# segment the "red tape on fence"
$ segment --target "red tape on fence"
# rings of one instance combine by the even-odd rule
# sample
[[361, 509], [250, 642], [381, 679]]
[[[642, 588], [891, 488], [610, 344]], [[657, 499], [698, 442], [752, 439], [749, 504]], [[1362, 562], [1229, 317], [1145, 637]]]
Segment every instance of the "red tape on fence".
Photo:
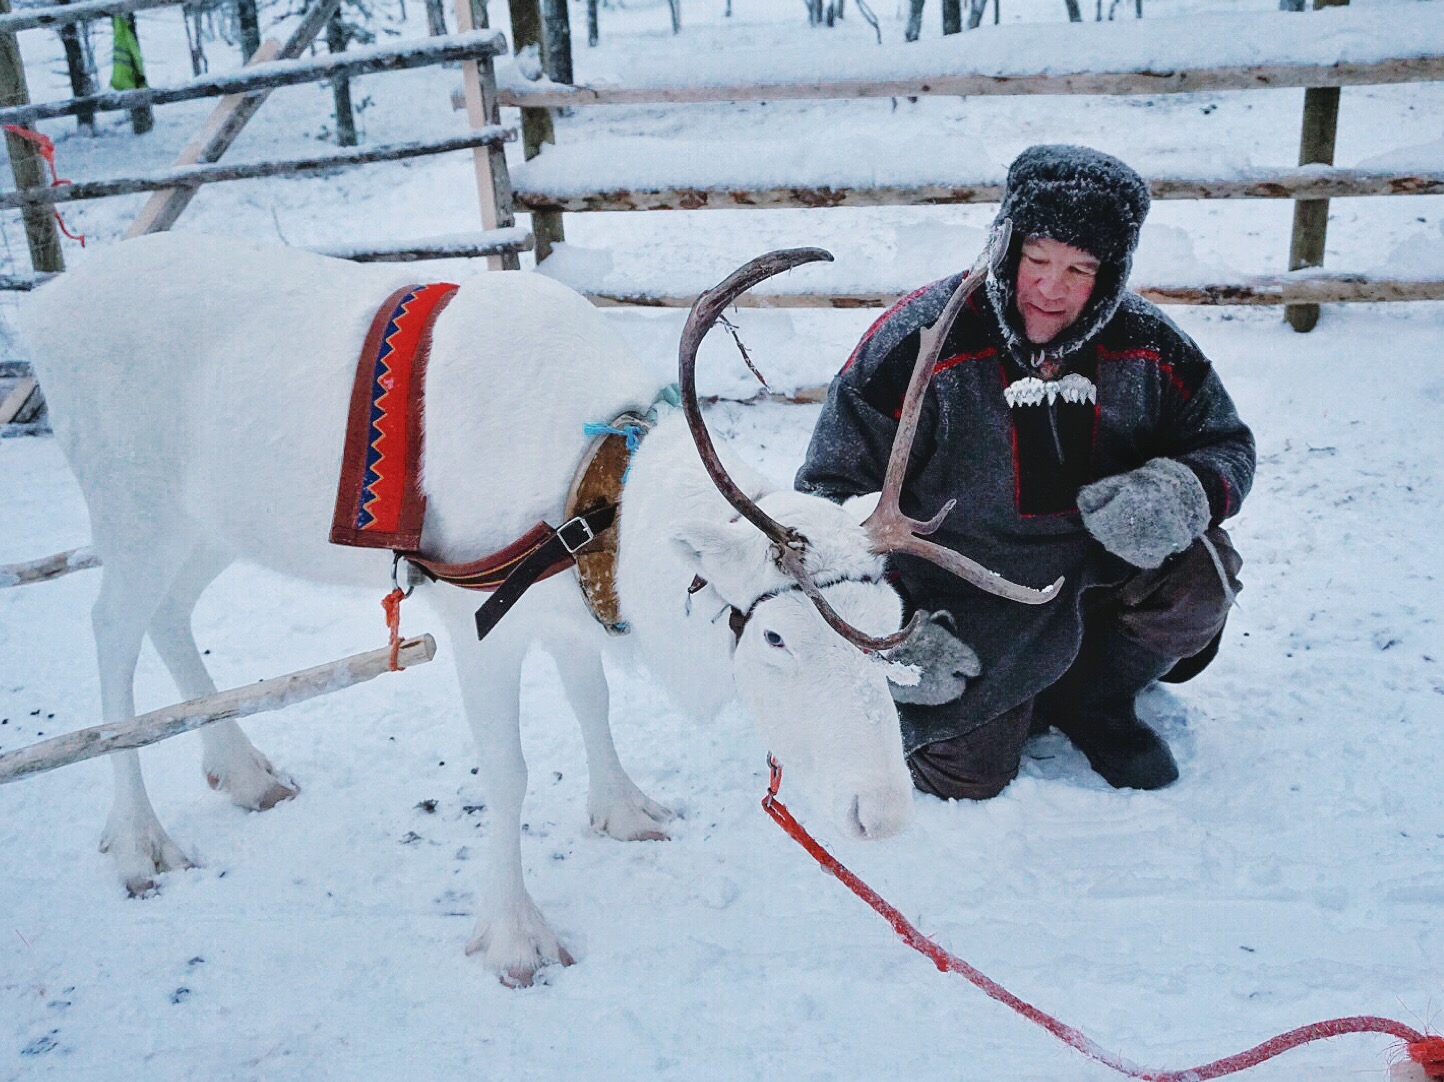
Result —
[[1285, 1032], [1240, 1053], [1199, 1066], [1178, 1070], [1159, 1070], [1140, 1067], [1101, 1047], [1092, 1038], [1028, 1003], [922, 934], [907, 918], [837, 860], [801, 826], [777, 796], [781, 782], [782, 766], [769, 754], [770, 784], [762, 803], [764, 810], [825, 869], [889, 922], [903, 942], [932, 960], [940, 971], [957, 973], [988, 995], [1043, 1028], [1084, 1055], [1124, 1075], [1147, 1082], [1205, 1082], [1253, 1067], [1303, 1044], [1352, 1033], [1383, 1033], [1404, 1041], [1408, 1057], [1421, 1066], [1430, 1079], [1444, 1079], [1444, 1037], [1424, 1034], [1392, 1019], [1372, 1016], [1351, 1016], [1313, 1023]]
[[[58, 178], [55, 161], [55, 148], [52, 140], [42, 133], [13, 124], [4, 124], [3, 131], [34, 144], [38, 152], [48, 165], [52, 179], [51, 188], [71, 184], [71, 180]], [[79, 242], [83, 248], [87, 239], [84, 234], [72, 234], [66, 226], [58, 210], [52, 205], [52, 211], [61, 232], [68, 238]]]

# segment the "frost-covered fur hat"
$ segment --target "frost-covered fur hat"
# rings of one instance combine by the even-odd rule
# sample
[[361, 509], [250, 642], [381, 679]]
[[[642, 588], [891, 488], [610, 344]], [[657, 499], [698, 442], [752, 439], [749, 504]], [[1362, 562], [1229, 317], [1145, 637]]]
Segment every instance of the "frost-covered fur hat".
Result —
[[1079, 318], [1040, 350], [1050, 359], [1061, 359], [1084, 344], [1111, 319], [1122, 299], [1140, 231], [1151, 202], [1146, 182], [1131, 167], [1111, 156], [1088, 147], [1068, 145], [1037, 145], [1022, 152], [1010, 166], [997, 219], [1012, 220], [1012, 242], [1003, 264], [988, 276], [988, 296], [1005, 337], [1012, 346], [1032, 356], [1041, 348], [1028, 342], [1015, 302], [1017, 275], [1023, 242], [1030, 236], [1046, 237], [1088, 252], [1101, 262], [1093, 293]]

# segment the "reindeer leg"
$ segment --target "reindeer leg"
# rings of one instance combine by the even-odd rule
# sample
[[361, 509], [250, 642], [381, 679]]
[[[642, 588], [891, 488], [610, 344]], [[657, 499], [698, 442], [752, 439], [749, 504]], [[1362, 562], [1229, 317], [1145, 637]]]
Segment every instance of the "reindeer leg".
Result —
[[[135, 717], [133, 678], [146, 625], [156, 604], [147, 573], [115, 562], [107, 551], [100, 592], [92, 612], [100, 675], [103, 720], [109, 724]], [[136, 750], [113, 753], [114, 787], [113, 801], [99, 848], [110, 855], [129, 894], [142, 897], [156, 890], [155, 876], [164, 872], [194, 866], [161, 826], [149, 800]]]
[[551, 647], [569, 700], [579, 723], [586, 751], [589, 775], [588, 811], [592, 829], [622, 841], [649, 840], [668, 840], [664, 825], [675, 816], [671, 811], [648, 798], [627, 774], [617, 755], [609, 724], [609, 689], [601, 658], [593, 645], [574, 639]]
[[480, 753], [479, 774], [490, 818], [486, 841], [488, 880], [479, 894], [477, 922], [465, 951], [478, 955], [510, 987], [530, 987], [541, 968], [557, 963], [572, 965], [572, 959], [529, 894], [524, 881], [521, 848], [521, 814], [528, 777], [520, 739], [519, 684], [521, 665], [529, 642], [509, 627], [498, 628], [483, 642], [477, 642], [472, 612], [475, 597], [462, 591], [446, 588], [428, 593], [447, 625], [465, 710]]
[[[197, 545], [152, 619], [148, 631], [153, 644], [184, 698], [191, 699], [213, 694], [217, 690], [194, 640], [191, 621], [193, 609], [201, 594], [231, 561], [230, 556], [203, 543]], [[266, 757], [254, 747], [236, 721], [224, 721], [202, 728], [204, 773], [211, 787], [225, 791], [236, 805], [251, 810], [266, 810], [297, 795], [300, 788], [287, 776], [275, 770]]]

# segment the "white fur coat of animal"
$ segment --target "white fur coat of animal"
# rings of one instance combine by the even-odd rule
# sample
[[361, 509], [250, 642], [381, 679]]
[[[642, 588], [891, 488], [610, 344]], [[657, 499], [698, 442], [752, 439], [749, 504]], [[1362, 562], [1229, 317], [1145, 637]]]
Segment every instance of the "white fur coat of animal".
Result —
[[[382, 589], [389, 584], [391, 553], [333, 546], [327, 542], [356, 360], [375, 311], [393, 289], [418, 280], [415, 269], [358, 265], [241, 239], [160, 234], [116, 244], [37, 292], [21, 313], [21, 332], [51, 407], [55, 428], [87, 502], [104, 573], [94, 616], [105, 722], [134, 716], [132, 678], [142, 639], [148, 634], [186, 699], [215, 691], [191, 634], [190, 614], [203, 589], [234, 560], [250, 561], [296, 577]], [[768, 540], [733, 513], [709, 482], [679, 412], [664, 417], [633, 458], [620, 517], [619, 596], [640, 657], [685, 706], [704, 716], [740, 692], [771, 747], [845, 829], [857, 837], [884, 837], [902, 828], [911, 816], [911, 790], [883, 665], [836, 636], [775, 566]], [[559, 525], [564, 497], [586, 441], [582, 426], [652, 402], [657, 384], [600, 314], [576, 292], [534, 273], [490, 272], [467, 279], [436, 324], [425, 393], [424, 552], [433, 559], [464, 562], [501, 548], [541, 519]], [[477, 642], [471, 616], [484, 595], [432, 583], [419, 588], [445, 625], [493, 819], [476, 927], [468, 946], [509, 983], [528, 984], [542, 966], [571, 959], [531, 900], [521, 876], [520, 817], [527, 776], [518, 730], [519, 670], [533, 642], [551, 651], [584, 735], [589, 765], [588, 813], [596, 830], [621, 839], [664, 838], [670, 813], [644, 795], [624, 772], [611, 742], [602, 651], [609, 638], [588, 614], [570, 573], [535, 585], [486, 640]], [[896, 629], [900, 605], [850, 513], [823, 500], [778, 488], [733, 464], [738, 483], [813, 541], [808, 560], [835, 607], [872, 634]], [[150, 807], [136, 752], [114, 754], [115, 798], [102, 840], [132, 894], [149, 893], [161, 873], [190, 865]], [[204, 772], [241, 806], [263, 809], [297, 794], [297, 784], [256, 750], [234, 722], [204, 729]], [[732, 606], [753, 614], [739, 641], [716, 614]], [[688, 605], [694, 574], [710, 584]]]

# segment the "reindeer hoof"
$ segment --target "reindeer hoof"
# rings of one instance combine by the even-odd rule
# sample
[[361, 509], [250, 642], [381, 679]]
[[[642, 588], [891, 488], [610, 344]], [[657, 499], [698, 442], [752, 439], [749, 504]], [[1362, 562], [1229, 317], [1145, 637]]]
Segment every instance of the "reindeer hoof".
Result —
[[99, 849], [114, 860], [119, 876], [128, 896], [134, 898], [146, 898], [158, 893], [158, 876], [170, 871], [190, 869], [196, 866], [168, 836], [158, 822], [153, 822], [136, 829], [108, 828], [102, 837]]
[[[549, 965], [543, 965], [534, 969], [526, 967], [513, 967], [497, 975], [499, 980], [506, 987], [516, 989], [531, 987]], [[564, 947], [560, 947], [557, 962], [564, 967], [569, 967], [575, 964], [575, 960]], [[543, 979], [541, 983], [547, 983]]]
[[[559, 941], [529, 897], [524, 897], [519, 904], [512, 902], [494, 910], [484, 906], [474, 933], [466, 948], [467, 955], [479, 954], [503, 985], [513, 988], [530, 987], [545, 969], [556, 964], [567, 966], [574, 964], [574, 957]], [[488, 919], [487, 912], [498, 912], [506, 915]]]
[[597, 832], [621, 841], [667, 841], [671, 838], [664, 826], [676, 817], [673, 812], [637, 791], [626, 798], [614, 801], [607, 809], [598, 808], [590, 813], [591, 827]]
[[206, 781], [211, 788], [224, 791], [237, 806], [254, 811], [265, 811], [298, 795], [300, 791], [296, 781], [274, 769], [261, 753], [253, 752], [226, 769], [206, 768]]

